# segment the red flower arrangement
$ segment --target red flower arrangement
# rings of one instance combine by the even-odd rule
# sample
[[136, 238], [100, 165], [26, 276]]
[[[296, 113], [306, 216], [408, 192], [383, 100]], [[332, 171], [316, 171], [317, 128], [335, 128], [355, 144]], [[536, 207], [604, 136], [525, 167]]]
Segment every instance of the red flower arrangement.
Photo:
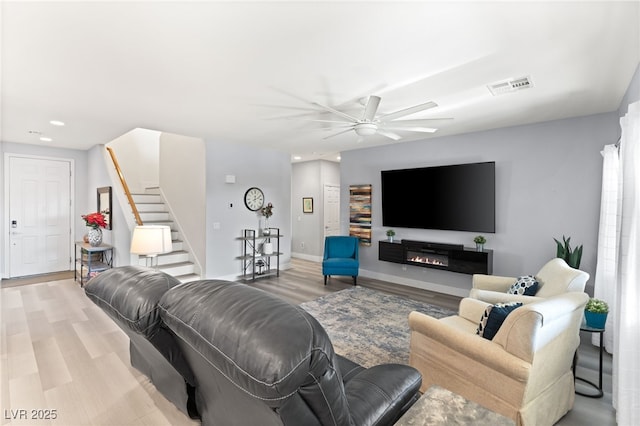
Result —
[[104, 214], [100, 212], [95, 212], [85, 215], [81, 216], [84, 220], [87, 227], [91, 227], [96, 229], [101, 228], [106, 228], [107, 224]]

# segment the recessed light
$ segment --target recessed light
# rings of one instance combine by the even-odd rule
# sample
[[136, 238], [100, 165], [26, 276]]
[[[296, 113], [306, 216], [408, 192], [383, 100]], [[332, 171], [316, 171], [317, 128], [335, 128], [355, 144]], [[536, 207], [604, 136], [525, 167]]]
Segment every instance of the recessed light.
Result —
[[64, 126], [65, 124], [64, 122], [57, 120], [51, 120], [50, 123], [51, 124], [55, 126]]
[[340, 161], [341, 160], [341, 156], [337, 156], [337, 160]]
[[296, 160], [300, 160], [303, 158], [300, 156], [294, 156], [293, 159]]
[[40, 137], [40, 140], [46, 142], [50, 142], [54, 139], [47, 137]]

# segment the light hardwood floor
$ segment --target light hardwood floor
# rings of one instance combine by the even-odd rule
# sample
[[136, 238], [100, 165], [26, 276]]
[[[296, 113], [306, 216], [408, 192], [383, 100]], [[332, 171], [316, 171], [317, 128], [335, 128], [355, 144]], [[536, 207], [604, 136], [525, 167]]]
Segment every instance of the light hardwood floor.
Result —
[[[15, 425], [198, 425], [162, 397], [144, 376], [129, 365], [127, 337], [106, 315], [85, 296], [83, 290], [71, 279], [56, 277], [3, 281], [0, 294], [1, 318], [1, 424]], [[281, 273], [280, 277], [256, 281], [250, 285], [267, 290], [296, 304], [352, 286], [351, 278], [333, 277], [325, 288], [318, 263], [293, 259], [291, 268]], [[577, 395], [574, 409], [560, 421], [559, 425], [616, 425], [611, 404], [611, 357], [606, 354], [604, 372], [605, 398], [591, 399]], [[359, 285], [410, 297], [438, 305], [456, 309], [459, 298], [413, 289], [359, 276]], [[582, 337], [578, 375], [597, 382], [597, 349], [588, 344], [589, 336]]]

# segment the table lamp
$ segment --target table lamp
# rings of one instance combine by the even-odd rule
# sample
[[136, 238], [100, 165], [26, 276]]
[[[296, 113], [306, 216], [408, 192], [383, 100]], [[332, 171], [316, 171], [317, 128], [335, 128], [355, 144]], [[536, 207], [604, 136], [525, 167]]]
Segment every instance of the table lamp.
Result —
[[[142, 225], [134, 227], [131, 243], [130, 252], [133, 254], [144, 255], [147, 259], [151, 259], [151, 266], [154, 266], [154, 259], [159, 254], [168, 253], [172, 251], [172, 243], [171, 230], [169, 226], [161, 225]], [[157, 258], [156, 260], [156, 268], [157, 266]]]

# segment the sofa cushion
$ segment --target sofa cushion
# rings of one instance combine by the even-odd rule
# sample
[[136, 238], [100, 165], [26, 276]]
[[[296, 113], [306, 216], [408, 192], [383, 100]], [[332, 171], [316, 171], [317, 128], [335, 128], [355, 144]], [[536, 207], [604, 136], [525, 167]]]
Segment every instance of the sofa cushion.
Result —
[[513, 302], [509, 303], [500, 303], [493, 305], [488, 305], [480, 321], [476, 333], [489, 340], [492, 340], [502, 324], [509, 314], [514, 310], [523, 305], [523, 303], [517, 302]]
[[169, 290], [181, 284], [179, 280], [167, 274], [140, 266], [124, 266], [110, 269], [91, 279], [85, 286], [85, 292], [87, 296], [110, 316], [125, 327], [148, 338], [153, 337], [161, 325], [161, 321], [158, 304], [163, 295]]
[[515, 283], [513, 283], [507, 292], [509, 294], [522, 295], [531, 296], [535, 296], [539, 287], [539, 283], [536, 278], [532, 275], [527, 275], [518, 277]]

